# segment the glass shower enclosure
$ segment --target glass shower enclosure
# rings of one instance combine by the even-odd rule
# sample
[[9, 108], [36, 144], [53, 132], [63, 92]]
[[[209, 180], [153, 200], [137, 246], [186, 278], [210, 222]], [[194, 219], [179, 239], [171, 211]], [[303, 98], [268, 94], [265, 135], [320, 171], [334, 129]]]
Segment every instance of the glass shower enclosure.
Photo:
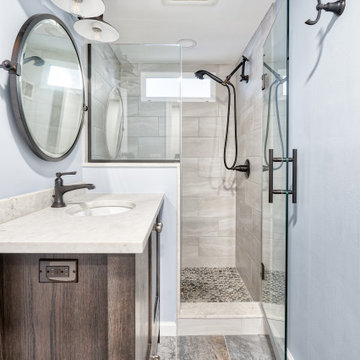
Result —
[[292, 158], [289, 158], [287, 134], [288, 130], [288, 1], [284, 0], [276, 3], [276, 18], [272, 29], [264, 45], [263, 80], [263, 161], [262, 228], [262, 305], [272, 343], [277, 360], [286, 358], [286, 316], [287, 298], [286, 294], [287, 246], [287, 224], [288, 218], [287, 205], [291, 198], [291, 191], [288, 185], [288, 171], [292, 166]]

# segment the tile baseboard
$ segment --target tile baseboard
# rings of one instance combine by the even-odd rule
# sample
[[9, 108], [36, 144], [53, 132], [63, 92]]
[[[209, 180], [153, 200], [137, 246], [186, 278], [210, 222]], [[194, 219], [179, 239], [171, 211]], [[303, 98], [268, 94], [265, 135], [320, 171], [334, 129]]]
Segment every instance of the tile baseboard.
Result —
[[177, 327], [176, 322], [161, 322], [160, 325], [160, 331], [161, 337], [176, 337], [177, 333]]
[[208, 335], [212, 336], [217, 335], [267, 335], [267, 333], [263, 318], [243, 318], [231, 319], [227, 318], [221, 319], [220, 318], [214, 319], [178, 319], [178, 336], [201, 336]]

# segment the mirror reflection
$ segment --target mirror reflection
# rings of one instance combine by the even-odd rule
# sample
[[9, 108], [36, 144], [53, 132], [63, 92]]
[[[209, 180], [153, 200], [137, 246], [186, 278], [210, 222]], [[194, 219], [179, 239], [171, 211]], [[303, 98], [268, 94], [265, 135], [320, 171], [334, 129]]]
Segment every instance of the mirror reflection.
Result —
[[25, 40], [22, 51], [19, 55], [19, 62], [21, 66], [21, 75], [18, 79], [18, 89], [23, 115], [23, 120], [27, 135], [31, 137], [32, 142], [42, 154], [38, 155], [56, 159], [62, 158], [70, 151], [77, 139], [82, 122], [84, 101], [84, 86], [79, 59], [72, 40], [63, 26], [53, 19], [45, 19], [38, 22], [31, 30]]
[[115, 160], [120, 151], [124, 130], [124, 112], [123, 101], [121, 93], [121, 90], [117, 88], [113, 88], [109, 95], [107, 106], [106, 119], [106, 143], [110, 158]]

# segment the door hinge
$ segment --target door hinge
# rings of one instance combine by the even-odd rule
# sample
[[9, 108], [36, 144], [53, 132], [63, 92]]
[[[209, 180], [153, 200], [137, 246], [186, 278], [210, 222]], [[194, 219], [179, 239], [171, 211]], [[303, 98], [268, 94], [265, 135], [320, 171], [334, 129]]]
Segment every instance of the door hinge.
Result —
[[264, 280], [265, 280], [265, 266], [262, 262], [261, 264], [261, 279]]

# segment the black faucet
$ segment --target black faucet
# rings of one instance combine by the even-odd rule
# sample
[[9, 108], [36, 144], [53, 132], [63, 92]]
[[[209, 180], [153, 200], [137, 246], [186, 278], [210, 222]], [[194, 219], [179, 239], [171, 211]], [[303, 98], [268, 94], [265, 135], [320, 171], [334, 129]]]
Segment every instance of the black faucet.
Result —
[[60, 172], [56, 173], [55, 185], [54, 190], [55, 190], [55, 194], [53, 196], [54, 200], [52, 206], [50, 207], [57, 208], [61, 208], [66, 206], [63, 199], [63, 195], [67, 192], [80, 189], [84, 189], [85, 188], [89, 190], [95, 189], [95, 185], [91, 184], [66, 185], [68, 186], [63, 185], [63, 181], [62, 176], [67, 175], [76, 175], [76, 171], [73, 172], [61, 173]]

